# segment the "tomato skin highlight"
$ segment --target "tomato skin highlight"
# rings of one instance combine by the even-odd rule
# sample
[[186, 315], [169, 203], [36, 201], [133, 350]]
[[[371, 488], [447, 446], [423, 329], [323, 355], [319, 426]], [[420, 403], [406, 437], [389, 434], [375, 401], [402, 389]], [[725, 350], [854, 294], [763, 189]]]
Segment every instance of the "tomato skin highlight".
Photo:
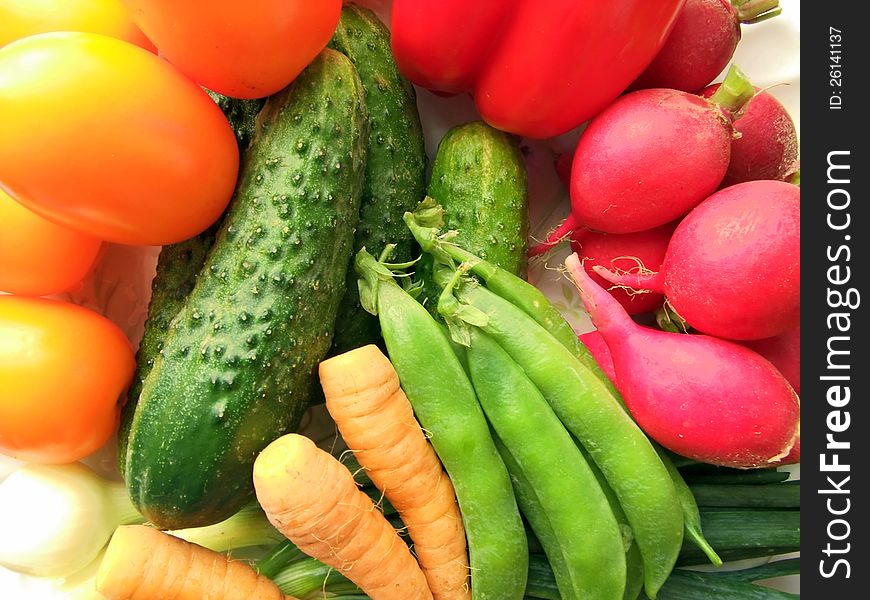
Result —
[[59, 293], [71, 289], [88, 274], [97, 258], [102, 245], [101, 241], [86, 234], [50, 222], [22, 206], [0, 188], [0, 291], [16, 294], [39, 296]]
[[41, 33], [63, 31], [76, 31], [96, 33], [105, 35], [132, 43], [152, 52], [156, 52], [156, 48], [134, 24], [121, 0], [0, 0], [0, 47], [21, 38]]
[[0, 295], [0, 451], [21, 460], [43, 463], [65, 463], [78, 460], [90, 454], [106, 443], [117, 427], [120, 407], [118, 402], [132, 378], [135, 362], [131, 345], [119, 328], [101, 315], [76, 305], [47, 299]]
[[609, 104], [639, 75], [661, 48], [684, 0], [613, 0], [604, 3], [591, 0], [516, 0], [507, 3], [502, 0], [394, 0], [392, 6], [392, 46], [400, 71], [415, 84], [442, 92], [471, 91], [483, 120], [499, 129], [531, 138], [546, 138], [562, 134], [594, 116]]
[[248, 99], [268, 96], [286, 87], [314, 58], [326, 45], [335, 31], [340, 16], [341, 0], [210, 0], [124, 0], [134, 21], [156, 45], [163, 56], [193, 80], [209, 89], [231, 97]]
[[236, 183], [239, 155], [233, 131], [220, 109], [200, 87], [190, 81], [165, 61], [137, 46], [98, 34], [66, 32], [41, 34], [22, 39], [0, 48], [0, 185], [21, 203], [46, 218], [105, 240], [125, 244], [164, 245], [190, 238], [210, 226], [226, 208]]

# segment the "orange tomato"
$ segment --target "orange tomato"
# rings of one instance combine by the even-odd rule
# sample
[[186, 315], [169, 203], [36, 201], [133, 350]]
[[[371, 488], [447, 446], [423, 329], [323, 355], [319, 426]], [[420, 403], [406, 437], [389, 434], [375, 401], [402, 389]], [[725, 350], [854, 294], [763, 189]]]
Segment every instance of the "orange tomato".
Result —
[[222, 94], [238, 98], [260, 98], [276, 92], [288, 85], [326, 45], [334, 32], [340, 16], [342, 0], [186, 0], [124, 0], [134, 21], [156, 45], [161, 54], [197, 83]]
[[207, 94], [165, 61], [137, 46], [96, 33], [44, 33], [21, 39], [0, 49], [0, 186], [28, 208], [53, 221], [90, 234], [101, 239], [126, 244], [162, 245], [187, 239], [204, 230], [220, 216], [232, 195], [237, 175], [239, 158], [234, 134], [225, 116]]
[[59, 31], [80, 31], [98, 33], [130, 42], [151, 51], [156, 51], [153, 45], [131, 21], [126, 8], [121, 0], [0, 0], [0, 47], [20, 38], [40, 33]]
[[18, 203], [0, 189], [0, 291], [17, 294], [41, 296], [67, 291], [84, 278], [94, 263], [101, 247], [101, 241], [86, 234], [57, 225], [42, 218]]
[[108, 440], [118, 426], [120, 402], [133, 375], [135, 363], [130, 343], [118, 327], [104, 317], [82, 307], [49, 299], [14, 296], [0, 296], [0, 451], [22, 460], [43, 463], [65, 463], [78, 460], [94, 452]]

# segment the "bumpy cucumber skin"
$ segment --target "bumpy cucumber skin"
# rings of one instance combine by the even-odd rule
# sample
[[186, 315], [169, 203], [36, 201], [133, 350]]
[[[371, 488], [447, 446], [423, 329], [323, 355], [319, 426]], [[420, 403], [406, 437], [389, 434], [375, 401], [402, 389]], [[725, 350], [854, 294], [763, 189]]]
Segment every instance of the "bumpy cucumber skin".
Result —
[[444, 207], [445, 229], [455, 229], [460, 233], [454, 241], [464, 249], [517, 275], [525, 277], [527, 264], [528, 213], [527, 190], [527, 175], [522, 155], [516, 142], [510, 135], [495, 129], [483, 122], [478, 121], [460, 125], [447, 132], [439, 144], [427, 193]]
[[270, 98], [259, 115], [257, 132], [244, 158], [234, 201], [193, 289], [175, 319], [146, 380], [130, 428], [124, 475], [132, 500], [145, 517], [160, 527], [181, 528], [215, 523], [235, 513], [252, 496], [252, 466], [257, 453], [271, 441], [295, 427], [307, 407], [317, 365], [330, 348], [337, 307], [343, 293], [363, 182], [368, 127], [363, 89], [352, 63], [341, 54], [326, 48], [290, 87]]
[[[439, 144], [426, 193], [444, 207], [444, 230], [455, 230], [459, 235], [452, 240], [464, 249], [524, 279], [527, 272], [528, 205], [527, 192], [527, 174], [522, 154], [513, 136], [495, 129], [482, 121], [475, 121], [456, 126], [447, 132]], [[426, 254], [418, 264], [417, 273], [423, 289], [420, 299], [435, 314], [439, 289], [432, 278], [432, 258]]]
[[[366, 177], [362, 196], [360, 221], [354, 240], [355, 252], [364, 247], [376, 257], [388, 243], [398, 246], [390, 260], [396, 262], [410, 261], [419, 254], [419, 250], [402, 217], [405, 211], [413, 210], [424, 195], [427, 162], [422, 128], [414, 88], [399, 72], [392, 55], [389, 30], [372, 11], [349, 3], [343, 7], [339, 24], [329, 46], [349, 56], [357, 69], [365, 91], [370, 123]], [[351, 264], [348, 274], [345, 294], [339, 309], [332, 352], [336, 354], [380, 340], [381, 336], [377, 318], [365, 311], [360, 305], [356, 275]]]
[[[125, 468], [127, 439], [131, 422], [144, 380], [154, 364], [155, 358], [162, 348], [171, 321], [180, 310], [195, 284], [198, 275], [210, 251], [223, 219], [223, 216], [207, 230], [188, 240], [163, 247], [158, 257], [143, 335], [137, 353], [137, 368], [121, 414], [118, 437], [118, 451], [119, 469], [123, 473]], [[253, 136], [256, 128], [256, 118], [266, 99], [245, 100], [230, 98], [206, 89], [206, 91], [224, 113], [233, 129], [242, 156]]]
[[258, 115], [264, 104], [266, 99], [241, 99], [231, 98], [206, 89], [206, 91], [213, 100], [223, 111], [234, 131], [240, 151], [244, 151], [248, 146], [255, 133]]
[[181, 309], [195, 284], [197, 275], [202, 267], [211, 248], [220, 225], [219, 221], [207, 230], [195, 237], [180, 243], [164, 246], [159, 253], [155, 276], [152, 281], [152, 292], [143, 334], [136, 356], [137, 366], [125, 403], [122, 409], [118, 434], [118, 452], [119, 470], [124, 473], [129, 431], [144, 381], [154, 364], [155, 359], [161, 351], [172, 320]]

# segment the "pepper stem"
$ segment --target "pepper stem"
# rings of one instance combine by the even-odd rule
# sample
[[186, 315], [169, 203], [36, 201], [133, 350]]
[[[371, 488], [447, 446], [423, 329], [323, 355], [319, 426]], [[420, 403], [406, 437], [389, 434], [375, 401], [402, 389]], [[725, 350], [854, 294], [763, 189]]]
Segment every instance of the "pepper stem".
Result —
[[754, 88], [749, 80], [739, 67], [732, 65], [729, 70], [724, 80], [720, 86], [710, 99], [714, 103], [718, 105], [733, 114], [739, 111], [755, 94]]

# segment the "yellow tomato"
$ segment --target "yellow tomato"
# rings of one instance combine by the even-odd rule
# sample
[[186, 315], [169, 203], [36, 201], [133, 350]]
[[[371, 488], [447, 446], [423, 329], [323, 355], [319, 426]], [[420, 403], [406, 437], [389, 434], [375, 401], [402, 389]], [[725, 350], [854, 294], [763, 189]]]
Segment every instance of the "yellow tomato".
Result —
[[22, 460], [45, 463], [67, 463], [83, 458], [96, 450], [108, 440], [118, 425], [120, 402], [134, 372], [135, 363], [131, 345], [117, 326], [98, 314], [76, 305], [40, 298], [0, 296], [0, 451]]
[[122, 0], [0, 0], [0, 47], [20, 38], [40, 33], [59, 31], [80, 31], [98, 33], [133, 43], [151, 51], [155, 51], [154, 46], [131, 21]]
[[50, 222], [22, 206], [0, 189], [0, 291], [17, 294], [41, 296], [67, 291], [84, 278], [94, 263], [101, 247], [101, 241], [91, 236]]
[[124, 0], [130, 10], [130, 17], [155, 44], [162, 55], [199, 84], [225, 95], [238, 98], [259, 98], [275, 93], [289, 84], [327, 44], [334, 32], [340, 16], [341, 0], [171, 0]]
[[205, 91], [155, 55], [126, 42], [92, 33], [46, 33], [21, 39], [0, 49], [0, 185], [19, 202], [48, 219], [108, 241], [129, 244], [162, 245], [187, 239], [206, 229], [222, 214], [232, 194], [237, 176], [239, 157], [235, 137], [227, 119]]

